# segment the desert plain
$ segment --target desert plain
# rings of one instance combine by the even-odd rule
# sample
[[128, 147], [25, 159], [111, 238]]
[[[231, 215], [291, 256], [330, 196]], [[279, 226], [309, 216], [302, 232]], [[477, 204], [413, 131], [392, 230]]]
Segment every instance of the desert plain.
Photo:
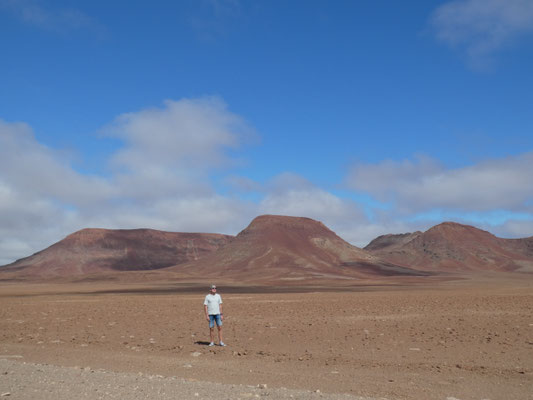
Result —
[[[218, 286], [224, 302], [224, 337], [227, 347], [208, 347], [209, 333], [202, 306], [208, 283], [182, 285], [165, 282], [111, 284], [101, 283], [43, 284], [4, 283], [0, 288], [0, 360], [115, 372], [184, 378], [190, 381], [246, 385], [250, 387], [301, 389], [319, 397], [331, 394], [348, 394], [372, 399], [507, 400], [533, 399], [533, 279], [528, 275], [497, 274], [419, 284], [331, 287], [304, 287], [294, 288]], [[10, 398], [20, 398], [7, 369], [0, 375], [0, 391]], [[261, 395], [277, 398], [266, 389]]]

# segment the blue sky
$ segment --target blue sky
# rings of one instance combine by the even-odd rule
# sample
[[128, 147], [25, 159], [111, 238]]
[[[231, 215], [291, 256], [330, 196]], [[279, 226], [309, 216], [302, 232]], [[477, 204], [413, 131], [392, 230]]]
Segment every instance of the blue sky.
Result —
[[529, 0], [472, 0], [395, 2], [373, 1], [282, 1], [207, 0], [139, 2], [0, 0], [0, 264], [28, 255], [83, 227], [149, 228], [179, 231], [240, 232], [256, 214], [270, 213], [317, 218], [353, 244], [363, 246], [379, 234], [423, 230], [445, 219], [474, 225], [505, 237], [533, 236], [533, 49], [533, 2]]

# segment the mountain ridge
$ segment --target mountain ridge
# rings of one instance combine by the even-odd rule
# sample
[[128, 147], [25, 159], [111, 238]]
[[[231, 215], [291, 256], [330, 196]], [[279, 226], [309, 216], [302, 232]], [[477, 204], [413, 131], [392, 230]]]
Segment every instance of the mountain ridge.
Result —
[[63, 239], [32, 255], [18, 260], [1, 268], [2, 272], [20, 272], [20, 275], [34, 275], [38, 277], [53, 277], [78, 276], [102, 273], [113, 271], [151, 270], [164, 268], [169, 266], [199, 258], [223, 245], [234, 237], [224, 234], [168, 232], [144, 228], [136, 229], [116, 229], [86, 228], [68, 235]]
[[424, 232], [407, 233], [396, 235], [386, 235], [376, 238], [365, 247], [368, 251], [389, 261], [411, 266], [420, 270], [453, 272], [460, 271], [496, 271], [507, 272], [512, 271], [533, 272], [533, 237], [520, 239], [506, 239], [497, 237], [491, 233], [469, 225], [446, 221], [430, 228]]
[[167, 232], [144, 228], [138, 229], [111, 229], [87, 228], [73, 233], [45, 249], [0, 268], [0, 280], [19, 279], [19, 280], [68, 278], [120, 279], [129, 273], [142, 272], [161, 280], [200, 279], [207, 277], [230, 279], [236, 282], [291, 283], [307, 283], [317, 280], [331, 279], [341, 281], [410, 277], [455, 273], [496, 272], [533, 272], [533, 237], [514, 239], [504, 239], [472, 226], [448, 221], [434, 226], [424, 232], [381, 235], [362, 249], [345, 241], [321, 222], [309, 218], [272, 215], [260, 215], [236, 236], [208, 233]]
[[271, 215], [263, 215], [257, 217], [227, 245], [195, 263], [186, 263], [169, 269], [185, 273], [196, 273], [200, 271], [211, 276], [228, 277], [275, 282], [308, 281], [314, 279], [336, 279], [340, 280], [374, 278], [393, 275], [404, 276], [424, 275], [407, 267], [384, 262], [379, 258], [345, 241], [319, 221], [304, 217], [294, 217]]

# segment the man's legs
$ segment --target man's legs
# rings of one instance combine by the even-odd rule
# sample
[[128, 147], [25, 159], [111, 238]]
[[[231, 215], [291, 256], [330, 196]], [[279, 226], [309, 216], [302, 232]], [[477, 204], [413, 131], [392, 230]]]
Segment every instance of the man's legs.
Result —
[[210, 346], [214, 345], [214, 334], [215, 316], [213, 315], [209, 315], [209, 319], [210, 337]]
[[215, 315], [210, 315], [210, 320], [209, 324], [210, 330], [210, 345], [211, 347], [214, 343], [214, 329], [215, 321], [217, 326], [219, 343], [221, 346], [225, 346], [224, 341], [223, 343], [222, 328], [222, 321], [220, 317], [220, 315], [214, 316]]
[[222, 326], [217, 326], [218, 330], [218, 334], [219, 344], [223, 343], [222, 332]]
[[213, 343], [214, 343], [214, 327], [210, 327], [210, 342]]

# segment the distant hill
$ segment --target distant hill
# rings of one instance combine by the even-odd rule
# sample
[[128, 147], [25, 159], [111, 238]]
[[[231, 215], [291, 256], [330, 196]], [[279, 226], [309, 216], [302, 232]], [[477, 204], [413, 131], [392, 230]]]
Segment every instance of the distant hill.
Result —
[[393, 263], [397, 263], [421, 270], [454, 272], [469, 271], [510, 271], [533, 272], [533, 238], [517, 239], [505, 239], [496, 237], [490, 233], [471, 226], [450, 222], [446, 222], [435, 226], [424, 232], [418, 232], [406, 234], [379, 236], [364, 248], [373, 254]]
[[273, 215], [264, 215], [256, 218], [237, 236], [207, 233], [177, 233], [145, 229], [123, 230], [85, 229], [74, 233], [44, 250], [0, 268], [0, 280], [38, 281], [43, 280], [77, 281], [84, 280], [123, 280], [140, 282], [144, 280], [201, 282], [205, 279], [249, 284], [302, 285], [320, 283], [349, 284], [360, 281], [397, 282], [399, 278], [413, 278], [444, 273], [471, 273], [489, 271], [533, 273], [533, 237], [520, 239], [503, 239], [471, 226], [450, 222], [442, 223], [424, 232], [379, 236], [363, 249], [349, 244], [320, 222], [308, 218]]
[[333, 279], [376, 278], [387, 276], [414, 276], [425, 275], [418, 271], [385, 262], [365, 251], [346, 242], [320, 222], [308, 218], [271, 215], [264, 215], [256, 218], [226, 246], [198, 261], [169, 268], [171, 270], [197, 275], [225, 278], [238, 278], [244, 281], [281, 282], [301, 281], [317, 279]]
[[84, 229], [68, 236], [64, 239], [33, 255], [0, 268], [1, 274], [0, 279], [8, 275], [31, 278], [72, 277], [97, 274], [112, 271], [127, 271], [160, 269], [173, 265], [196, 260], [214, 251], [228, 243], [233, 237], [228, 235], [205, 233], [176, 233], [145, 229], [121, 230], [93, 229]]

